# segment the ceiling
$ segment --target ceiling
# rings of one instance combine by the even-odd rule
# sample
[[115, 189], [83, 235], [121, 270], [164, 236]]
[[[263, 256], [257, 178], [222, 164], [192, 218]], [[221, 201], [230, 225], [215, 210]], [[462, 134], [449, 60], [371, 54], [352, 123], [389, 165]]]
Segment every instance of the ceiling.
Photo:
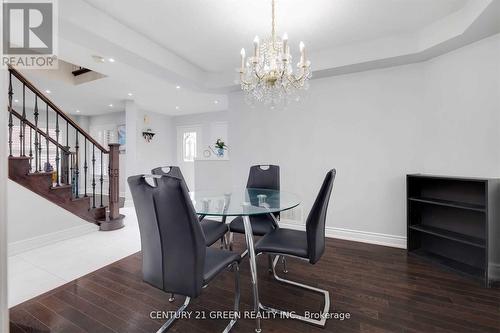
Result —
[[[133, 100], [141, 109], [171, 115], [177, 115], [228, 110], [228, 92], [238, 91], [239, 50], [244, 46], [249, 54], [254, 36], [266, 37], [270, 31], [270, 0], [105, 0], [72, 0], [59, 2], [59, 19], [58, 52], [59, 58], [69, 63], [85, 67], [102, 74], [105, 78], [76, 86], [51, 75], [51, 71], [31, 72], [27, 74], [41, 90], [51, 89], [51, 98], [67, 112], [91, 115], [125, 110], [125, 100]], [[500, 1], [496, 0], [277, 0], [277, 34], [288, 33], [293, 54], [297, 55], [299, 40], [305, 42], [313, 68], [313, 78], [318, 78], [424, 61], [500, 32]], [[95, 61], [94, 55], [102, 56], [106, 61]]]
[[[136, 1], [130, 0], [85, 0], [95, 7], [105, 12], [127, 26], [206, 71], [225, 71], [238, 67], [239, 61], [239, 52], [242, 47], [250, 49], [255, 35], [266, 37], [271, 33], [271, 0], [223, 0], [211, 1], [189, 0], [171, 0], [167, 1], [149, 0]], [[298, 44], [303, 39], [311, 53], [338, 46], [383, 38], [388, 36], [415, 32], [463, 7], [468, 0], [277, 0], [276, 5], [277, 34], [288, 33], [291, 45], [298, 53]]]
[[[125, 110], [125, 102], [132, 99], [141, 109], [169, 115], [181, 115], [222, 110], [227, 108], [226, 96], [219, 94], [209, 94], [191, 90], [179, 85], [149, 77], [141, 78], [140, 74], [126, 73], [124, 77], [117, 74], [77, 85], [74, 84], [72, 75], [67, 63], [59, 61], [59, 70], [50, 71], [50, 76], [43, 70], [36, 70], [22, 71], [22, 73], [53, 101], [56, 105], [69, 114], [89, 116]], [[22, 87], [14, 81], [14, 93], [21, 100]], [[100, 64], [101, 67], [119, 67], [120, 64], [108, 63]], [[33, 106], [34, 97], [27, 101], [29, 107]], [[134, 76], [136, 80], [127, 80], [128, 75]], [[48, 89], [50, 94], [45, 93]]]

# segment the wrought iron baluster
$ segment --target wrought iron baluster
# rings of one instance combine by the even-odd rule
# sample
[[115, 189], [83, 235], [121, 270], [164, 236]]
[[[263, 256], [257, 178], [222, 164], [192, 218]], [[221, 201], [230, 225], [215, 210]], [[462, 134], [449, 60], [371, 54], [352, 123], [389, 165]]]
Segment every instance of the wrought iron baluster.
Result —
[[38, 167], [39, 171], [45, 171], [42, 167], [42, 135], [40, 132], [39, 136], [39, 140], [38, 155], [39, 156], [38, 161]]
[[46, 142], [46, 157], [47, 167], [49, 164], [49, 113], [48, 104], [46, 104]]
[[92, 201], [93, 203], [92, 208], [96, 208], [95, 201], [95, 188], [96, 184], [95, 179], [95, 144], [93, 144], [92, 159], [92, 170], [93, 168], [92, 175]]
[[[39, 156], [38, 154], [39, 150], [38, 149], [39, 145], [38, 138], [39, 137], [37, 132], [35, 131], [34, 135], [35, 137], [34, 147], [35, 153], [35, 171], [36, 173], [40, 171], [39, 170], [38, 165], [39, 167], [38, 160]], [[38, 118], [39, 114], [38, 109], [38, 97], [35, 93], [35, 105], [34, 112], [35, 128], [38, 129]]]
[[23, 123], [22, 116], [20, 120], [19, 118], [19, 156], [22, 156], [22, 150], [23, 134], [22, 129], [23, 127]]
[[103, 207], [103, 180], [104, 182], [103, 173], [103, 169], [104, 171], [103, 164], [104, 164], [103, 157], [103, 152], [101, 149], [101, 168], [100, 185], [100, 203], [101, 201], [100, 207]]
[[73, 171], [74, 157], [73, 153], [69, 153], [68, 162], [69, 173], [69, 177], [71, 185], [71, 190], [73, 196], [74, 194], [74, 185], [75, 187], [74, 178], [74, 173]]
[[[56, 149], [56, 161], [55, 159], [56, 165], [56, 178], [57, 186], [60, 186], [60, 172], [59, 168], [60, 158], [59, 146], [57, 144]], [[56, 136], [56, 142], [59, 143], [59, 135], [60, 131], [59, 126], [59, 116], [56, 112], [56, 132], [55, 130]]]
[[79, 199], [79, 131], [76, 129], [75, 152], [75, 165], [73, 166], [74, 170], [75, 180], [75, 197]]
[[13, 126], [12, 105], [13, 92], [12, 81], [12, 74], [13, 73], [9, 72], [9, 88], [8, 92], [9, 106], [9, 119], [8, 123], [9, 131], [9, 137], [8, 141], [9, 145], [9, 156], [13, 156], [12, 145], [12, 134]]
[[84, 192], [84, 197], [88, 197], [87, 190], [87, 175], [88, 171], [87, 154], [87, 139], [85, 136], [84, 145]]
[[[70, 151], [69, 142], [69, 123], [70, 122], [66, 121], [66, 145], [67, 153], [68, 155]], [[72, 180], [70, 172], [71, 170], [70, 156], [68, 156], [67, 159], [67, 170], [64, 171], [67, 172], [68, 177], [67, 183], [71, 183]]]
[[21, 144], [21, 150], [22, 154], [20, 155], [26, 156], [26, 85], [27, 84], [23, 83], [23, 117], [22, 126], [20, 130], [19, 129], [20, 132], [23, 136]]
[[30, 164], [30, 171], [32, 171], [33, 165], [32, 167], [33, 161], [33, 152], [32, 148], [33, 146], [32, 141], [33, 143], [33, 138], [32, 127], [30, 127], [29, 132], [30, 130], [29, 147], [29, 154], [30, 160], [29, 158]]

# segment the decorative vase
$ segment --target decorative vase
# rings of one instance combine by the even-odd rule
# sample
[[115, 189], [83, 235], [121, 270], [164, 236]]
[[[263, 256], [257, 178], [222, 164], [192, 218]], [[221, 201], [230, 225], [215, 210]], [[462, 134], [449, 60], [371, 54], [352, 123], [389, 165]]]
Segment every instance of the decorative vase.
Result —
[[217, 156], [219, 157], [223, 157], [224, 155], [224, 149], [222, 148], [217, 148]]

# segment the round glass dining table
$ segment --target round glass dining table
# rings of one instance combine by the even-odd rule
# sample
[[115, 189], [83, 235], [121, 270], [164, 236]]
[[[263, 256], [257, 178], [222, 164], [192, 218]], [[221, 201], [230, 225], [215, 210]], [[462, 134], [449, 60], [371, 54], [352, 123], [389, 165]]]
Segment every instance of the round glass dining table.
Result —
[[[228, 192], [206, 191], [195, 191], [189, 193], [197, 214], [201, 216], [222, 216], [224, 222], [228, 216], [242, 216], [244, 224], [246, 244], [249, 256], [251, 274], [254, 300], [254, 311], [258, 314], [260, 302], [259, 299], [256, 257], [254, 249], [254, 244], [252, 228], [250, 221], [250, 216], [269, 214], [274, 220], [277, 226], [278, 222], [274, 214], [294, 208], [300, 204], [300, 198], [295, 194], [281, 191], [255, 188], [247, 188], [243, 189], [235, 189]], [[257, 327], [255, 332], [260, 332], [260, 316], [256, 316]]]

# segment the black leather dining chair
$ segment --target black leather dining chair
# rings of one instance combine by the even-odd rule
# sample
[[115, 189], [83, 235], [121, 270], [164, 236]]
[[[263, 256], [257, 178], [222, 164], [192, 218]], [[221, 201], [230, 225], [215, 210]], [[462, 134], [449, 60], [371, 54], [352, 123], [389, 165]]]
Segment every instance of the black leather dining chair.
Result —
[[[282, 228], [275, 229], [261, 238], [255, 245], [255, 250], [257, 254], [265, 253], [272, 254], [276, 256], [273, 262], [272, 270], [275, 280], [305, 289], [319, 293], [324, 295], [324, 308], [319, 320], [297, 315], [293, 318], [321, 326], [324, 326], [326, 322], [326, 314], [328, 314], [330, 304], [329, 291], [321, 289], [281, 278], [276, 273], [276, 266], [280, 256], [289, 256], [307, 260], [312, 264], [317, 263], [323, 254], [325, 249], [325, 227], [327, 210], [337, 170], [333, 169], [327, 173], [319, 192], [306, 221], [306, 231], [301, 231]], [[260, 308], [266, 311], [277, 313], [284, 313], [285, 311], [260, 304]]]
[[[234, 312], [239, 311], [239, 255], [229, 251], [207, 247], [199, 221], [188, 193], [186, 185], [180, 178], [169, 176], [149, 176], [140, 175], [127, 178], [132, 195], [138, 219], [140, 232], [143, 263], [142, 271], [144, 281], [166, 292], [187, 296], [184, 303], [176, 312], [160, 329], [157, 333], [166, 331], [186, 308], [192, 298], [200, 296], [202, 289], [220, 273], [228, 268], [233, 268], [235, 275], [235, 287]], [[229, 332], [236, 322], [237, 316], [233, 318], [223, 332]], [[150, 185], [145, 179], [154, 177], [156, 186]]]
[[[228, 231], [228, 227], [225, 222], [225, 219], [221, 222], [204, 218], [200, 218], [200, 222], [206, 241], [206, 246], [211, 246], [219, 240], [221, 240], [222, 245], [226, 248], [226, 240], [225, 235]], [[168, 166], [164, 167], [159, 167], [152, 170], [152, 175], [167, 175], [174, 176], [179, 178], [187, 185], [180, 169], [178, 166]]]
[[[280, 168], [276, 165], [254, 165], [250, 169], [246, 188], [259, 188], [273, 190], [280, 190]], [[253, 235], [262, 236], [278, 228], [277, 220], [280, 215], [274, 215], [274, 218], [269, 214], [250, 216], [250, 222], [252, 227]], [[245, 234], [245, 230], [242, 217], [237, 217], [231, 221], [229, 225], [230, 235], [230, 248], [232, 248], [233, 233]]]

